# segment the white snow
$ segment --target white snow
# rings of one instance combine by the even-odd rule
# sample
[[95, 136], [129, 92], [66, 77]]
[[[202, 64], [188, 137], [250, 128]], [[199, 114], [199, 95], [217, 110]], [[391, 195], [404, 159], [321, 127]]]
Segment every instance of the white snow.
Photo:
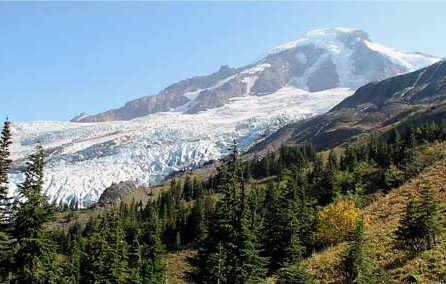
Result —
[[[294, 48], [298, 46], [303, 45], [313, 44], [323, 46], [331, 45], [332, 42], [336, 40], [340, 33], [348, 33], [356, 31], [350, 28], [336, 27], [338, 28], [333, 28], [319, 29], [308, 32], [306, 37], [277, 46], [270, 50], [268, 54], [273, 54], [278, 53], [285, 50]], [[337, 49], [337, 46], [333, 46], [334, 49]]]
[[308, 60], [306, 55], [302, 52], [298, 52], [297, 54], [296, 52], [296, 58], [300, 64], [304, 65], [307, 64]]
[[242, 71], [240, 74], [253, 74], [261, 72], [265, 70], [266, 68], [270, 68], [271, 66], [272, 65], [268, 63], [265, 63], [256, 65], [255, 66]]
[[[399, 51], [370, 41], [364, 32], [349, 28], [329, 28], [310, 31], [305, 38], [300, 39], [275, 47], [268, 54], [274, 54], [301, 46], [306, 46], [310, 45], [324, 51], [311, 66], [307, 66], [302, 74], [291, 79], [289, 82], [298, 88], [308, 90], [308, 81], [310, 77], [315, 71], [320, 69], [325, 60], [331, 60], [335, 66], [339, 81], [338, 87], [358, 88], [370, 82], [373, 77], [373, 73], [357, 75], [353, 69], [354, 64], [351, 58], [355, 50], [354, 44], [350, 46], [345, 44], [345, 35], [350, 34], [355, 37], [357, 42], [363, 41], [367, 47], [381, 54], [391, 61], [394, 65], [402, 67], [403, 72], [410, 72], [432, 64], [442, 59], [418, 53], [414, 53]], [[307, 65], [308, 61], [307, 55], [300, 51], [295, 54], [297, 61], [303, 65]]]
[[366, 45], [371, 49], [380, 53], [384, 55], [394, 63], [399, 65], [405, 67], [407, 71], [411, 71], [416, 70], [435, 63], [441, 59], [434, 57], [432, 57], [417, 53], [404, 52], [393, 49], [374, 42], [369, 41], [365, 41]]
[[[173, 111], [155, 114], [129, 121], [123, 121], [81, 124], [77, 123], [45, 121], [21, 123], [13, 123], [12, 128], [13, 134], [12, 159], [20, 161], [33, 151], [36, 144], [40, 142], [48, 153], [45, 166], [44, 193], [50, 201], [60, 204], [74, 204], [78, 202], [80, 207], [85, 207], [97, 201], [104, 189], [112, 183], [127, 180], [134, 180], [142, 184], [157, 184], [174, 171], [202, 165], [209, 160], [214, 160], [228, 153], [227, 149], [232, 140], [236, 140], [243, 151], [280, 127], [295, 121], [328, 111], [332, 107], [340, 101], [354, 92], [349, 89], [334, 89], [315, 93], [311, 93], [291, 87], [285, 87], [272, 94], [263, 96], [247, 96], [232, 99], [230, 103], [222, 107], [209, 110], [196, 114], [187, 114]], [[13, 193], [16, 184], [22, 181], [22, 177], [18, 172], [10, 175], [13, 185], [10, 189]], [[190, 93], [186, 95], [193, 99], [194, 94]]]
[[[354, 89], [370, 81], [367, 76], [354, 75], [351, 59], [353, 49], [345, 44], [338, 36], [342, 33], [352, 33], [358, 30], [342, 28], [316, 30], [308, 33], [306, 38], [291, 42], [277, 47], [269, 53], [272, 54], [301, 45], [312, 45], [323, 50], [323, 54], [310, 66], [305, 66], [303, 74], [290, 80], [288, 85], [274, 93], [267, 95], [251, 96], [251, 90], [262, 73], [272, 66], [263, 59], [257, 64], [249, 66], [240, 72], [223, 79], [207, 89], [201, 89], [183, 94], [187, 100], [185, 104], [167, 112], [150, 115], [129, 121], [121, 121], [98, 123], [77, 123], [42, 121], [13, 124], [14, 143], [12, 147], [12, 157], [18, 164], [23, 163], [23, 159], [32, 152], [37, 143], [41, 143], [48, 154], [45, 169], [45, 192], [50, 202], [74, 205], [77, 201], [80, 207], [85, 207], [97, 201], [104, 189], [114, 182], [134, 180], [142, 184], [157, 184], [172, 172], [198, 166], [227, 154], [228, 146], [234, 138], [243, 151], [282, 126], [327, 111], [346, 97], [352, 94]], [[242, 97], [234, 98], [226, 105], [194, 114], [187, 114], [187, 110], [194, 106], [201, 92], [223, 86], [232, 80], [240, 80], [246, 87]], [[388, 57], [391, 61], [412, 71], [438, 61], [438, 58], [412, 53], [399, 52], [358, 37], [366, 43], [368, 47]], [[335, 65], [339, 80], [339, 88], [313, 93], [306, 91], [309, 77], [329, 58]], [[21, 182], [22, 176], [16, 172], [10, 175], [12, 180], [11, 195], [15, 190], [15, 185]], [[303, 65], [308, 65], [309, 57], [302, 52], [296, 54], [296, 60]], [[358, 36], [366, 34], [357, 32]]]

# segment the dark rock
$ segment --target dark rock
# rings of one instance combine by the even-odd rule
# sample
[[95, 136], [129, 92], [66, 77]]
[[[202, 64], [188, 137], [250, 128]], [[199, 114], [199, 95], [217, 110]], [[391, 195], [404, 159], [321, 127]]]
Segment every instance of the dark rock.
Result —
[[97, 204], [98, 207], [113, 207], [118, 206], [124, 197], [137, 190], [137, 184], [132, 181], [124, 181], [126, 182], [121, 182], [117, 184], [113, 183], [112, 185], [105, 189], [105, 190], [101, 195], [99, 200]]
[[[414, 72], [394, 77], [378, 82], [371, 83], [358, 89], [354, 94], [344, 100], [327, 113], [288, 125], [279, 130], [263, 141], [254, 146], [251, 150], [252, 152], [278, 148], [281, 144], [296, 145], [308, 143], [314, 143], [317, 149], [324, 149], [336, 146], [345, 142], [358, 134], [391, 124], [397, 121], [402, 122], [406, 121], [416, 123], [431, 121], [439, 122], [445, 119], [446, 115], [446, 61], [441, 61], [432, 65]], [[428, 110], [417, 115], [417, 111], [424, 109]]]
[[[282, 88], [289, 85], [312, 92], [316, 92], [339, 87], [356, 89], [367, 83], [380, 80], [406, 72], [413, 71], [394, 62], [385, 55], [370, 48], [367, 44], [370, 40], [368, 34], [360, 30], [327, 29], [323, 31], [310, 32], [304, 43], [270, 53], [257, 63], [238, 68], [232, 68], [226, 65], [221, 66], [218, 71], [206, 76], [198, 76], [181, 81], [166, 88], [156, 95], [143, 97], [128, 102], [122, 107], [94, 115], [88, 115], [82, 114], [74, 118], [72, 122], [95, 122], [119, 120], [129, 120], [155, 113], [169, 111], [181, 106], [187, 106], [187, 112], [194, 114], [209, 109], [220, 107], [229, 102], [231, 98], [250, 95], [260, 96], [273, 93]], [[191, 102], [186, 93], [199, 92], [198, 96]], [[258, 67], [257, 71], [253, 71], [252, 67]], [[343, 56], [348, 58], [338, 58]]]

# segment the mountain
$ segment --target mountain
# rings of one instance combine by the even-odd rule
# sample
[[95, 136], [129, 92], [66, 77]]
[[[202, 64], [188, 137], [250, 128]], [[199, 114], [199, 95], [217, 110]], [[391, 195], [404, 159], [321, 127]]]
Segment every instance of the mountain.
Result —
[[231, 141], [235, 139], [242, 151], [246, 151], [262, 140], [269, 141], [275, 137], [266, 138], [282, 127], [326, 112], [353, 93], [355, 89], [366, 83], [413, 70], [439, 60], [434, 57], [416, 53], [403, 53], [371, 42], [366, 33], [358, 30], [336, 28], [312, 31], [305, 38], [274, 48], [260, 62], [241, 68], [223, 67], [217, 72], [208, 76], [195, 77], [170, 86], [155, 96], [142, 98], [128, 103], [123, 108], [91, 116], [83, 114], [74, 121], [85, 123], [40, 121], [12, 124], [13, 137], [12, 156], [15, 165], [11, 176], [11, 194], [15, 193], [15, 185], [23, 181], [19, 170], [25, 158], [39, 142], [43, 145], [46, 155], [44, 193], [52, 203], [73, 205], [87, 207], [98, 201], [103, 191], [112, 184], [124, 181], [135, 181], [139, 184], [155, 185], [174, 172], [203, 166], [227, 154]]
[[194, 114], [175, 112], [158, 113], [128, 121], [118, 121], [95, 123], [82, 123], [42, 121], [12, 124], [13, 140], [12, 157], [16, 162], [11, 178], [14, 184], [21, 182], [20, 168], [26, 155], [30, 154], [37, 143], [41, 143], [45, 149], [46, 161], [44, 182], [45, 186], [44, 194], [49, 197], [50, 202], [87, 207], [98, 200], [102, 192], [114, 182], [132, 180], [144, 185], [155, 185], [173, 172], [202, 166], [227, 154], [230, 145], [234, 139], [244, 151], [282, 126], [327, 111], [342, 99], [352, 94], [351, 89], [335, 89], [312, 93], [289, 87], [267, 96], [251, 96], [235, 98], [228, 105]]
[[128, 102], [122, 107], [94, 115], [87, 115], [83, 113], [72, 120], [74, 122], [93, 122], [123, 120], [128, 120], [159, 112], [169, 111], [174, 109], [189, 113], [195, 113], [216, 107], [220, 107], [229, 102], [230, 98], [250, 95], [255, 96], [261, 96], [273, 93], [286, 86], [290, 86], [311, 92], [316, 92], [334, 88], [351, 88], [355, 89], [367, 83], [380, 80], [403, 73], [413, 71], [436, 62], [439, 58], [419, 53], [408, 53], [395, 50], [371, 41], [367, 33], [360, 30], [341, 28], [313, 30], [304, 38], [278, 46], [267, 53], [265, 57], [253, 64], [238, 68], [223, 66], [216, 72], [207, 76], [199, 76], [179, 82], [168, 87], [156, 95], [144, 97]]
[[402, 123], [420, 120], [438, 121], [446, 117], [446, 61], [440, 61], [432, 65], [410, 73], [394, 77], [378, 82], [370, 83], [360, 88], [351, 96], [342, 101], [328, 112], [309, 119], [285, 126], [253, 148], [252, 151], [260, 151], [279, 147], [281, 143], [292, 144], [314, 143], [320, 149], [336, 146], [354, 136], [377, 128], [381, 128], [396, 122]]

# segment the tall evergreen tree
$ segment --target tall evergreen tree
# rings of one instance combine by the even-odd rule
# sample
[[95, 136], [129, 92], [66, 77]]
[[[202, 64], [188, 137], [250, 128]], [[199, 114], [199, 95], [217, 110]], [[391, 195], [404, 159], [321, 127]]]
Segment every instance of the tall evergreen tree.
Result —
[[263, 237], [264, 253], [270, 260], [269, 271], [271, 274], [286, 263], [293, 263], [302, 257], [303, 249], [300, 241], [299, 234], [301, 224], [298, 218], [299, 214], [299, 200], [296, 200], [298, 196], [293, 196], [293, 188], [280, 188], [277, 186], [272, 186], [268, 191], [265, 201], [266, 216], [265, 217]]
[[161, 232], [160, 231], [159, 218], [154, 208], [150, 207], [146, 209], [147, 218], [144, 223], [144, 227], [141, 240], [141, 255], [142, 259], [141, 270], [141, 275], [144, 283], [153, 284], [164, 283], [165, 279], [166, 264], [165, 261], [165, 252], [160, 237]]
[[365, 277], [366, 260], [364, 253], [364, 221], [362, 220], [358, 222], [358, 223], [355, 229], [352, 233], [351, 240], [348, 248], [341, 260], [340, 266], [342, 274], [344, 281], [343, 283], [349, 284], [360, 283], [366, 283], [362, 281]]
[[8, 198], [8, 174], [11, 164], [10, 153], [9, 148], [12, 142], [11, 137], [10, 122], [6, 119], [1, 133], [0, 142], [0, 282], [5, 281], [9, 278], [9, 272], [11, 264], [10, 257], [11, 259], [11, 237], [7, 229], [10, 224], [10, 198]]
[[10, 198], [7, 197], [8, 191], [8, 173], [10, 169], [11, 165], [10, 152], [9, 148], [12, 143], [10, 124], [9, 120], [6, 119], [1, 133], [0, 142], [0, 230], [8, 221], [8, 212], [10, 205]]
[[43, 229], [43, 224], [49, 221], [53, 212], [50, 207], [46, 205], [46, 199], [42, 194], [44, 156], [42, 147], [38, 145], [34, 154], [30, 154], [24, 170], [25, 181], [17, 187], [22, 201], [16, 204], [14, 210], [14, 221], [12, 233], [16, 241], [14, 249], [13, 283], [46, 283], [54, 281], [53, 274], [54, 267], [55, 245], [47, 238]]
[[209, 225], [209, 232], [199, 248], [198, 256], [192, 262], [196, 269], [195, 273], [192, 276], [194, 281], [201, 283], [232, 283], [236, 284], [253, 283], [257, 283], [264, 278], [266, 271], [266, 259], [260, 256], [260, 246], [259, 241], [254, 233], [255, 229], [251, 227], [253, 212], [248, 209], [244, 182], [243, 180], [241, 164], [238, 158], [238, 152], [234, 142], [231, 152], [231, 157], [229, 162], [221, 168], [218, 174], [221, 178], [219, 191], [224, 193], [224, 197], [218, 202], [215, 214], [210, 218]]
[[422, 186], [420, 194], [420, 205], [419, 209], [424, 231], [424, 238], [426, 242], [426, 248], [431, 249], [433, 245], [437, 244], [437, 236], [439, 232], [440, 228], [439, 218], [438, 213], [438, 201], [435, 196], [432, 186], [426, 181]]
[[277, 275], [277, 284], [310, 284], [315, 283], [315, 281], [312, 275], [311, 275], [306, 271], [305, 270], [300, 263], [294, 263], [288, 265], [281, 269], [279, 271]]
[[414, 199], [412, 198], [406, 207], [405, 212], [401, 219], [397, 230], [395, 233], [395, 240], [397, 247], [405, 249], [411, 252], [415, 252], [420, 250], [422, 246], [424, 236], [423, 231], [423, 227], [421, 223], [420, 216], [418, 208]]

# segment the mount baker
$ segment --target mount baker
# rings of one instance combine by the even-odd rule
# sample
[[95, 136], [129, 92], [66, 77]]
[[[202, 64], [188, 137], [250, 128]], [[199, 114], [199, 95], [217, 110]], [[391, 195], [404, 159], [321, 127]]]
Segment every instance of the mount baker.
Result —
[[12, 184], [12, 195], [15, 190], [15, 185], [21, 182], [20, 168], [25, 158], [33, 149], [37, 143], [41, 143], [46, 153], [44, 192], [51, 203], [66, 204], [86, 207], [98, 201], [100, 194], [113, 182], [132, 180], [145, 185], [157, 184], [174, 171], [200, 166], [227, 153], [228, 145], [234, 138], [242, 150], [246, 150], [282, 126], [326, 112], [365, 84], [416, 70], [437, 62], [440, 58], [420, 53], [402, 52], [373, 42], [365, 31], [345, 28], [333, 28], [310, 31], [306, 37], [273, 48], [259, 62], [235, 69], [224, 65], [216, 72], [207, 76], [197, 76], [169, 86], [156, 95], [141, 98], [128, 102], [122, 107], [93, 115], [81, 114], [70, 122], [44, 121], [13, 123], [13, 136], [12, 157], [15, 165], [10, 176]]

